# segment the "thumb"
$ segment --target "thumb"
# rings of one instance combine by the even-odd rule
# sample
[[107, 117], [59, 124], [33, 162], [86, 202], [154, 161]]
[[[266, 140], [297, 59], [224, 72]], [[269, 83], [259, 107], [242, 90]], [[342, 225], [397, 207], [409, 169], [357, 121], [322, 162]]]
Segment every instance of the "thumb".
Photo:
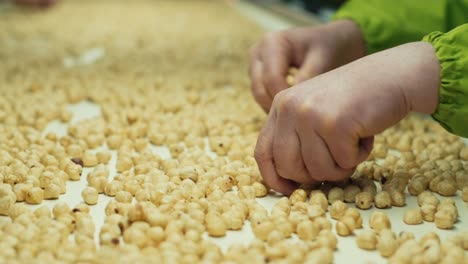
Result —
[[306, 56], [295, 77], [296, 84], [305, 81], [323, 73], [326, 71], [326, 62], [324, 58], [324, 55], [319, 52], [311, 52], [306, 55]]
[[338, 166], [344, 169], [350, 169], [355, 167], [366, 160], [370, 154], [373, 148], [374, 136], [369, 136], [371, 137], [360, 138], [355, 141], [348, 141], [348, 143], [331, 143], [329, 146], [330, 150], [335, 161]]
[[358, 143], [359, 149], [357, 157], [357, 164], [358, 164], [366, 160], [369, 156], [372, 151], [374, 142], [374, 136], [370, 136], [368, 137], [360, 138]]
[[324, 139], [331, 154], [335, 162], [340, 168], [347, 169], [351, 169], [367, 159], [372, 150], [374, 139], [373, 133], [368, 135], [361, 133], [360, 125], [358, 125], [348, 119], [343, 121], [333, 120], [328, 120], [324, 124], [324, 129], [321, 134]]

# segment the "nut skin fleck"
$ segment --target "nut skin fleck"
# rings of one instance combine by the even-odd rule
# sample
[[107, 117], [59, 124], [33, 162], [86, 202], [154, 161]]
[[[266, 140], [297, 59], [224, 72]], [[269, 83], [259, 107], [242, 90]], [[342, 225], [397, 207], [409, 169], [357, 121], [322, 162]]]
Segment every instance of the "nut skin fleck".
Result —
[[84, 166], [84, 164], [81, 158], [71, 158], [71, 161], [76, 164], [82, 167]]

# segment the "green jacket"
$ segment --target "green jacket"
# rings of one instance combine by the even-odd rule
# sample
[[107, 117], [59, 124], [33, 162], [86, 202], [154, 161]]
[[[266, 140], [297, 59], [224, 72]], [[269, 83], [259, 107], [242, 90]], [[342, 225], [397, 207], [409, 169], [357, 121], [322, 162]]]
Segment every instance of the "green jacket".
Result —
[[436, 112], [432, 115], [447, 131], [468, 138], [468, 0], [393, 0], [350, 0], [343, 5], [335, 15], [333, 19], [350, 19], [357, 23], [363, 32], [367, 44], [368, 54], [408, 42], [423, 40], [433, 45], [441, 65], [441, 81], [439, 93], [439, 103]]

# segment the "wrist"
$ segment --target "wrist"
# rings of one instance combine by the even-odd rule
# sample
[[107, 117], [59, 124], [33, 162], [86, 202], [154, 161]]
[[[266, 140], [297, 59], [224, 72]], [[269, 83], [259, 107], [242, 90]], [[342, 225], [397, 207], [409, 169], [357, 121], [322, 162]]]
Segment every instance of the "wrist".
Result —
[[408, 61], [403, 63], [408, 65], [408, 67], [404, 67], [400, 70], [408, 71], [404, 73], [405, 78], [400, 79], [404, 82], [401, 86], [406, 96], [410, 111], [431, 114], [435, 112], [439, 102], [440, 72], [440, 64], [435, 51], [432, 45], [426, 42], [415, 42], [407, 44], [401, 46], [406, 48], [407, 57], [403, 55], [401, 58]]
[[366, 49], [366, 45], [363, 33], [358, 25], [353, 21], [349, 19], [343, 19], [334, 21], [329, 24], [332, 29], [336, 34], [336, 40], [339, 44], [339, 48], [340, 52], [338, 55], [345, 60], [343, 64], [351, 62], [367, 55]]

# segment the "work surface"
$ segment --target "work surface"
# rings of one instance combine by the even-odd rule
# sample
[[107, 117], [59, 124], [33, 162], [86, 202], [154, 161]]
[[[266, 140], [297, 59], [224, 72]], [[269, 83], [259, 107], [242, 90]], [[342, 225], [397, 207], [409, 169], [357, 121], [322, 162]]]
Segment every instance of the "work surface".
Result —
[[[410, 231], [418, 239], [430, 232], [436, 232], [443, 241], [468, 230], [468, 210], [459, 190], [447, 198], [434, 194], [441, 200], [452, 198], [459, 212], [452, 229], [438, 229], [433, 221], [411, 226], [403, 222], [403, 214], [410, 209], [419, 209], [416, 199], [405, 190], [406, 206], [383, 209], [360, 210], [364, 229], [355, 229], [352, 236], [338, 237], [337, 250], [321, 243], [316, 234], [305, 241], [298, 238], [296, 225], [291, 216], [305, 207], [305, 217], [320, 229], [328, 229], [320, 219], [329, 219], [334, 234], [337, 221], [328, 213], [313, 215], [317, 207], [306, 197], [288, 202], [284, 217], [266, 214], [279, 202], [284, 204], [284, 198], [272, 192], [264, 196], [261, 179], [252, 156], [258, 132], [265, 117], [250, 95], [246, 51], [261, 35], [264, 30], [282, 29], [292, 26], [243, 2], [233, 5], [208, 1], [99, 1], [69, 1], [43, 12], [6, 8], [0, 15], [0, 161], [1, 202], [0, 209], [0, 221], [0, 262], [51, 262], [56, 259], [66, 262], [149, 262], [159, 260], [169, 263], [205, 261], [262, 262], [327, 262], [332, 251], [334, 263], [385, 263], [378, 250], [359, 250], [355, 236], [369, 228], [369, 217], [375, 211], [384, 212], [390, 220], [392, 232]], [[404, 171], [406, 180], [418, 174], [427, 178], [426, 190], [437, 175], [460, 190], [468, 182], [462, 141], [448, 134], [430, 120], [412, 117], [376, 138], [377, 154], [358, 169], [356, 176], [376, 178], [374, 185], [380, 193], [382, 179]], [[89, 217], [83, 208], [62, 214], [56, 209], [55, 220], [49, 220], [44, 211], [33, 214], [19, 204], [34, 210], [45, 205], [50, 209], [64, 201], [72, 209], [83, 202], [82, 192], [89, 185], [101, 193], [95, 205], [90, 205]], [[71, 158], [83, 160], [85, 167], [78, 178], [72, 176]], [[35, 200], [32, 186], [40, 186], [43, 193], [59, 199]], [[352, 183], [364, 190], [372, 187], [356, 178]], [[91, 235], [89, 223], [85, 219], [91, 219], [95, 229]], [[133, 196], [132, 203], [124, 202], [126, 194]], [[60, 195], [52, 193], [52, 184], [59, 189]], [[18, 202], [14, 206], [6, 197], [14, 197]], [[331, 184], [320, 187], [326, 195]], [[110, 155], [110, 159], [100, 156], [103, 152]], [[271, 229], [265, 228], [267, 222], [273, 224]], [[299, 257], [293, 258], [293, 252], [300, 252]], [[335, 186], [344, 189], [346, 183]]]

